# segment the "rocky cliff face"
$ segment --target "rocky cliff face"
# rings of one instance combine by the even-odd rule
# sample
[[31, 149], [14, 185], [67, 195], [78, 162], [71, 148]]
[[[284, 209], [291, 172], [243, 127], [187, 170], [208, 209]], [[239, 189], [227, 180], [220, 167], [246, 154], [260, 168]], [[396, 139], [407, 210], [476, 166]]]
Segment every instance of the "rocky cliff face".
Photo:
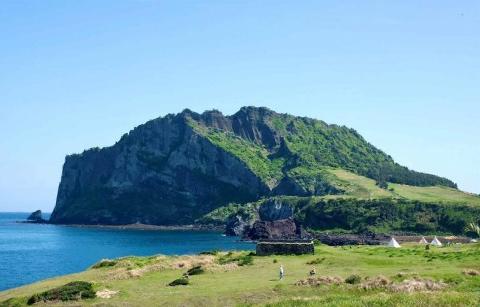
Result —
[[317, 120], [276, 113], [266, 108], [245, 107], [231, 116], [225, 116], [217, 111], [208, 111], [201, 114], [186, 110], [176, 115], [170, 115], [150, 121], [132, 130], [111, 147], [90, 149], [82, 153], [67, 156], [64, 165], [55, 208], [50, 219], [51, 223], [80, 224], [126, 224], [137, 223], [164, 225], [189, 224], [208, 212], [232, 202], [242, 203], [273, 195], [320, 195], [342, 193], [339, 189], [328, 181], [321, 167], [341, 167], [376, 178], [389, 178], [397, 181], [417, 179], [421, 174], [419, 184], [443, 182], [454, 185], [450, 181], [430, 175], [413, 173], [393, 163], [391, 158], [369, 144], [354, 131], [345, 127], [329, 125]]
[[[267, 192], [267, 187], [242, 161], [216, 146], [194, 131], [188, 124], [191, 114], [187, 111], [175, 116], [170, 115], [147, 123], [132, 131], [112, 147], [88, 150], [81, 154], [68, 156], [65, 161], [55, 209], [51, 217], [51, 222], [57, 223], [106, 224], [120, 224], [139, 223], [168, 225], [190, 223], [196, 218], [227, 202], [252, 200]], [[211, 121], [211, 125], [223, 125], [221, 118], [214, 121], [210, 113], [200, 120]]]
[[[294, 219], [294, 212], [293, 208], [284, 202], [276, 199], [268, 199], [258, 209], [258, 213], [259, 219], [254, 221], [249, 225], [244, 227], [242, 232], [236, 235], [241, 235], [243, 238], [251, 240], [272, 239], [304, 239], [310, 237], [298, 223]], [[229, 226], [227, 223], [227, 233], [228, 235]]]

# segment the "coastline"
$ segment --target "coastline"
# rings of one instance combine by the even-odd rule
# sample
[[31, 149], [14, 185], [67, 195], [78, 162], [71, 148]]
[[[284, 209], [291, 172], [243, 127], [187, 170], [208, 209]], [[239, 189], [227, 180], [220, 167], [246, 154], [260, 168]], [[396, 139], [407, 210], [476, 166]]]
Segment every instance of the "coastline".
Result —
[[198, 224], [180, 225], [156, 225], [137, 223], [133, 224], [117, 225], [95, 224], [57, 224], [51, 223], [47, 221], [42, 222], [34, 221], [17, 221], [17, 223], [38, 224], [54, 225], [71, 227], [86, 228], [116, 229], [121, 230], [135, 230], [158, 231], [198, 231], [221, 232], [225, 232], [225, 226], [205, 225]]
[[152, 225], [148, 224], [134, 223], [136, 224], [116, 225], [100, 225], [78, 224], [53, 224], [56, 225], [67, 226], [85, 228], [97, 228], [108, 229], [131, 230], [136, 230], [159, 231], [201, 231], [218, 232], [222, 232], [225, 230], [225, 226], [203, 225], [197, 225], [193, 224], [189, 225], [168, 225], [170, 226], [162, 225]]

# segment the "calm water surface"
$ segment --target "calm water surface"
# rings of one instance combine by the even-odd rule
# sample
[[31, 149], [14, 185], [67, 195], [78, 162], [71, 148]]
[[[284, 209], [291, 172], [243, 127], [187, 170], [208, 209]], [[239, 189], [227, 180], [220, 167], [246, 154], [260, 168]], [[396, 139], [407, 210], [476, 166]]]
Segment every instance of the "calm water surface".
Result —
[[179, 231], [158, 231], [124, 230], [47, 225], [15, 223], [26, 218], [29, 213], [0, 213], [0, 291], [55, 276], [82, 271], [103, 258], [112, 258], [131, 255], [142, 255], [165, 254], [169, 255], [192, 254], [209, 250], [250, 250], [254, 248], [254, 244], [240, 241], [236, 238], [223, 236], [219, 233], [207, 232]]

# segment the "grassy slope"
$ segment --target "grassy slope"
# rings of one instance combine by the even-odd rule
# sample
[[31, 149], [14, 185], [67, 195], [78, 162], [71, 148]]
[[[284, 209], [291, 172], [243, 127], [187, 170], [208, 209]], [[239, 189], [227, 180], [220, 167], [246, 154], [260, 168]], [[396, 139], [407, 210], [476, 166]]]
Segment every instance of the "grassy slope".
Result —
[[284, 163], [284, 159], [269, 159], [269, 152], [263, 147], [230, 133], [207, 128], [197, 124], [193, 121], [190, 121], [190, 125], [199, 133], [207, 138], [212, 143], [216, 145], [235, 156], [245, 163], [252, 171], [268, 185], [271, 186], [275, 185], [277, 182], [283, 175], [281, 170]]
[[337, 186], [341, 189], [345, 191], [345, 195], [352, 197], [364, 199], [379, 198], [389, 197], [393, 197], [393, 194], [389, 191], [378, 187], [375, 180], [362, 176], [353, 173], [342, 169], [328, 169], [329, 172], [335, 176], [332, 179], [333, 184]]
[[392, 184], [388, 185], [394, 189], [394, 194], [404, 198], [430, 202], [460, 203], [468, 204], [473, 205], [480, 205], [480, 197], [454, 189], [446, 187], [441, 186], [427, 187], [417, 187], [405, 185], [397, 184]]
[[389, 183], [389, 190], [381, 189], [376, 185], [374, 180], [340, 169], [328, 169], [328, 171], [336, 176], [334, 183], [346, 191], [346, 195], [361, 199], [390, 197], [393, 198], [402, 198], [427, 202], [434, 202], [471, 205], [480, 206], [480, 197], [451, 188], [442, 186], [424, 187], [420, 187]]
[[[173, 257], [141, 258], [136, 262], [146, 268], [158, 267], [137, 278], [116, 279], [114, 272], [121, 269], [114, 267], [88, 270], [82, 273], [55, 278], [16, 289], [0, 292], [0, 302], [13, 297], [25, 297], [76, 280], [94, 281], [96, 289], [108, 289], [121, 291], [111, 299], [98, 298], [84, 302], [89, 305], [115, 306], [119, 305], [140, 306], [156, 305], [167, 306], [200, 306], [274, 303], [281, 306], [318, 304], [352, 306], [374, 305], [391, 306], [395, 305], [426, 306], [476, 305], [480, 299], [480, 276], [464, 276], [461, 271], [466, 268], [480, 269], [480, 244], [469, 244], [457, 249], [453, 247], [433, 248], [429, 251], [425, 251], [423, 246], [409, 245], [397, 250], [379, 246], [316, 247], [316, 255], [254, 257], [254, 265], [244, 266], [231, 270], [220, 268], [210, 269], [204, 274], [191, 277], [191, 284], [187, 286], [169, 287], [165, 285], [182, 274], [187, 269], [160, 268], [161, 264], [176, 261]], [[312, 266], [305, 263], [316, 258], [323, 259], [320, 264], [316, 264], [317, 275], [339, 276], [344, 278], [354, 273], [363, 277], [383, 275], [394, 281], [400, 281], [416, 273], [421, 277], [448, 282], [448, 288], [432, 295], [424, 293], [407, 294], [378, 290], [362, 290], [350, 285], [312, 287], [294, 286], [295, 282], [306, 277]], [[286, 278], [282, 281], [278, 281], [278, 268], [281, 263], [285, 266]], [[405, 277], [397, 277], [398, 272], [407, 272]], [[188, 260], [192, 266], [195, 262], [195, 257]]]

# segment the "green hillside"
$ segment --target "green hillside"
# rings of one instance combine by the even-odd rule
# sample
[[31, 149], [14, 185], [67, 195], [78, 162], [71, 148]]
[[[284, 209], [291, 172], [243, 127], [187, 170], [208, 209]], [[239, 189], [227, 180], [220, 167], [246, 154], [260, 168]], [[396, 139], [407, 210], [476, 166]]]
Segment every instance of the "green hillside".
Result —
[[[157, 225], [173, 225], [225, 220], [227, 212], [236, 212], [227, 205], [234, 203], [238, 211], [247, 203], [260, 203], [266, 199], [277, 197], [289, 202], [296, 208], [331, 201], [323, 208], [340, 204], [342, 199], [359, 200], [359, 207], [369, 206], [367, 201], [379, 200], [372, 204], [375, 217], [386, 203], [409, 210], [416, 210], [413, 202], [421, 202], [433, 226], [429, 228], [448, 231], [451, 226], [440, 228], [441, 218], [430, 205], [456, 205], [479, 207], [479, 197], [461, 192], [452, 181], [438, 176], [416, 172], [398, 164], [391, 157], [368, 142], [354, 130], [343, 126], [328, 124], [320, 120], [278, 113], [266, 108], [244, 107], [229, 117], [215, 110], [199, 114], [188, 110], [152, 120], [135, 128], [110, 147], [93, 149], [66, 158], [58, 191], [56, 205], [49, 222], [64, 224], [108, 224], [121, 225], [139, 223]], [[378, 218], [376, 227], [387, 229], [398, 229], [399, 222]], [[323, 211], [298, 209], [297, 214], [318, 214]], [[468, 213], [445, 212], [451, 219], [456, 214], [466, 218]], [[398, 212], [397, 218], [418, 218]], [[470, 220], [479, 220], [478, 216], [470, 216]], [[353, 210], [350, 214], [362, 214]], [[313, 227], [319, 223], [309, 223]], [[458, 225], [453, 228], [458, 232]]]
[[405, 185], [397, 184], [389, 184], [389, 188], [393, 189], [393, 193], [398, 196], [409, 199], [413, 199], [428, 202], [439, 202], [457, 204], [463, 204], [475, 206], [480, 206], [480, 196], [471, 194], [463, 192], [458, 190], [442, 186], [422, 187], [417, 187]]
[[[457, 187], [454, 183], [447, 179], [432, 175], [416, 172], [399, 165], [389, 156], [369, 143], [354, 130], [344, 126], [330, 125], [320, 120], [277, 113], [265, 108], [245, 107], [229, 118], [233, 121], [237, 118], [242, 118], [242, 125], [248, 125], [247, 134], [244, 130], [220, 128], [201, 118], [190, 118], [189, 123], [195, 130], [216, 145], [239, 158], [270, 186], [273, 186], [285, 177], [291, 178], [301, 186], [305, 181], [322, 180], [323, 176], [317, 170], [327, 167], [341, 168], [370, 178], [381, 184], [388, 182], [421, 186], [442, 185], [452, 187]], [[294, 170], [299, 167], [299, 171]]]
[[412, 186], [401, 184], [388, 183], [388, 189], [383, 189], [379, 187], [374, 180], [340, 169], [328, 169], [329, 172], [337, 177], [333, 179], [334, 184], [345, 191], [344, 195], [365, 199], [390, 198], [414, 200], [418, 201], [440, 203], [459, 204], [475, 206], [480, 206], [480, 197], [476, 195], [445, 186], [434, 186], [424, 187]]
[[209, 224], [225, 224], [231, 216], [240, 215], [245, 220], [250, 220], [258, 218], [256, 213], [261, 205], [272, 200], [294, 207], [294, 218], [302, 225], [310, 231], [324, 231], [359, 232], [370, 231], [386, 233], [404, 231], [427, 234], [442, 233], [465, 234], [465, 228], [468, 222], [480, 222], [480, 197], [451, 188], [442, 186], [426, 187], [419, 187], [395, 184], [389, 183], [389, 189], [381, 189], [374, 180], [341, 169], [325, 168], [319, 171], [328, 184], [343, 192], [339, 194], [301, 197], [297, 196], [276, 196], [245, 204], [232, 204], [219, 208], [200, 218], [197, 222]]

